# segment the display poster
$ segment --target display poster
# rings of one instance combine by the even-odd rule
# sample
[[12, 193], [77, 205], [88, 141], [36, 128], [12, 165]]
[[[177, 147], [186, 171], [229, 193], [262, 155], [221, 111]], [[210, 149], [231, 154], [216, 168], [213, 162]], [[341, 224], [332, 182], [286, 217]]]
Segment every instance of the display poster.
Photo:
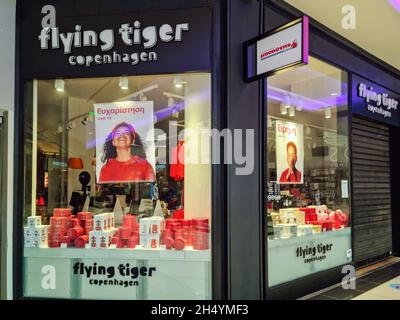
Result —
[[303, 125], [284, 121], [276, 121], [276, 149], [277, 171], [277, 183], [282, 184], [303, 184], [304, 162], [304, 152], [303, 129]]
[[124, 102], [103, 103], [94, 105], [95, 115], [96, 149], [96, 179], [98, 184], [111, 183], [136, 182], [151, 182], [155, 181], [155, 157], [153, 111], [153, 101], [130, 101]]

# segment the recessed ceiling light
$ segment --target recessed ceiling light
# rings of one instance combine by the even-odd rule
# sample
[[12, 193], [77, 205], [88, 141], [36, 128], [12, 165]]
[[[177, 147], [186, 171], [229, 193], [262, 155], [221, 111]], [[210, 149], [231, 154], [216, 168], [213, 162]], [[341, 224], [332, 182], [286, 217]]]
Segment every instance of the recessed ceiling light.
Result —
[[65, 88], [65, 81], [62, 79], [56, 79], [55, 82], [55, 89], [59, 92], [64, 92]]
[[332, 96], [338, 96], [339, 94], [337, 92], [333, 92], [329, 94]]
[[120, 77], [119, 82], [119, 87], [123, 90], [127, 90], [129, 89], [129, 85], [128, 78], [126, 77]]

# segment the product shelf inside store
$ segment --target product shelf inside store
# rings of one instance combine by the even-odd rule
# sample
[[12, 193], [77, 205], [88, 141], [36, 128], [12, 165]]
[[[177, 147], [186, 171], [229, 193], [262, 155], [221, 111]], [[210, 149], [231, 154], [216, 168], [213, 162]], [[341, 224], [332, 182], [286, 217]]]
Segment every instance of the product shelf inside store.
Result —
[[153, 249], [143, 249], [138, 246], [135, 250], [126, 248], [127, 249], [114, 248], [100, 249], [92, 248], [88, 249], [82, 248], [25, 248], [24, 255], [27, 258], [71, 258], [81, 259], [85, 258], [114, 259], [150, 260], [162, 260], [164, 261], [173, 260], [196, 261], [211, 262], [211, 250], [193, 250], [192, 247], [188, 247], [181, 251], [171, 250], [166, 250], [165, 248]]

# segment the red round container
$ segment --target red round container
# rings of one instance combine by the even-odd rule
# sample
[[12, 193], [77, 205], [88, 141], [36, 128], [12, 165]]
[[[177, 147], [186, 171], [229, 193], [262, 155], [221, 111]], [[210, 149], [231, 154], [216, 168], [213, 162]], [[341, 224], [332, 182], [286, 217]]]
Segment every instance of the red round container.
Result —
[[71, 247], [72, 243], [70, 238], [68, 236], [64, 236], [63, 238], [59, 240], [60, 246], [61, 244], [65, 244], [69, 247]]
[[164, 240], [165, 245], [167, 250], [171, 250], [173, 248], [174, 240], [174, 239], [170, 237], [166, 237]]
[[83, 235], [75, 239], [75, 243], [74, 241], [75, 247], [80, 248], [84, 248], [87, 242], [88, 244], [89, 240], [89, 236], [87, 235]]
[[80, 226], [79, 220], [77, 218], [73, 218], [69, 220], [69, 224], [70, 228], [74, 228], [75, 227]]
[[116, 244], [117, 246], [117, 248], [125, 248], [126, 244], [126, 240], [119, 239]]
[[186, 244], [186, 243], [185, 239], [179, 237], [174, 240], [174, 244], [173, 245], [176, 250], [183, 250], [185, 248]]
[[93, 217], [93, 213], [91, 212], [78, 212], [77, 215], [78, 219], [81, 220], [92, 219]]
[[124, 240], [127, 240], [131, 235], [131, 231], [130, 227], [124, 226], [120, 227], [119, 228], [119, 237]]
[[81, 227], [80, 226], [72, 228], [67, 231], [67, 234], [71, 241], [72, 241], [81, 236], [84, 235], [84, 229]]
[[208, 228], [209, 223], [209, 219], [207, 218], [195, 218], [193, 219], [192, 220], [192, 225], [195, 226], [207, 226]]
[[48, 234], [49, 238], [51, 237], [59, 239], [60, 237], [65, 236], [68, 230], [68, 228], [58, 227], [50, 227], [49, 230]]
[[192, 243], [192, 245], [195, 250], [207, 250], [209, 247], [209, 237], [208, 233], [200, 232], [193, 232], [191, 237]]
[[198, 232], [209, 233], [209, 229], [207, 225], [207, 227], [203, 226], [197, 226], [193, 227], [193, 231], [195, 232]]
[[135, 248], [137, 244], [138, 246], [139, 241], [139, 237], [137, 236], [131, 236], [127, 241], [127, 247], [130, 248]]
[[48, 243], [48, 247], [51, 248], [55, 248], [60, 247], [60, 242], [57, 240], [50, 240], [49, 238]]
[[111, 242], [111, 244], [118, 244], [116, 243], [120, 240], [118, 236], [113, 236]]
[[55, 217], [50, 217], [50, 226], [59, 226], [68, 227], [69, 225], [69, 219], [66, 217], [57, 217], [53, 216]]
[[72, 212], [71, 208], [54, 208], [53, 211], [53, 216], [56, 217], [68, 217], [70, 216]]
[[131, 231], [131, 233], [135, 233], [138, 226], [137, 221], [135, 216], [129, 215], [127, 215], [123, 217], [123, 226], [129, 227]]
[[192, 220], [190, 219], [186, 219], [181, 221], [183, 222], [181, 223], [183, 227], [191, 227], [192, 225]]
[[179, 229], [177, 230], [173, 233], [174, 235], [175, 240], [177, 238], [183, 238], [184, 236], [184, 231], [183, 229]]

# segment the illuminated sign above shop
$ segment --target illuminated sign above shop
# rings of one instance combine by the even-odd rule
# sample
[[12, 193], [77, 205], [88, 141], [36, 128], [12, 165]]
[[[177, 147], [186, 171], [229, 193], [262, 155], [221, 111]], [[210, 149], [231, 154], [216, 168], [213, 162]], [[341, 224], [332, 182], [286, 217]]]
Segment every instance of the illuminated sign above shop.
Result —
[[304, 16], [287, 24], [248, 41], [244, 44], [245, 66], [245, 72], [244, 77], [247, 82], [259, 79], [298, 65], [303, 65], [308, 63], [308, 17]]
[[393, 92], [359, 76], [353, 75], [352, 112], [359, 115], [364, 116], [390, 125], [399, 126], [400, 124], [399, 107], [400, 96]]
[[74, 6], [49, 5], [43, 6], [42, 2], [32, 2], [26, 12], [21, 14], [21, 68], [25, 79], [46, 79], [87, 77], [89, 71], [91, 77], [172, 73], [180, 73], [189, 71], [208, 72], [211, 68], [211, 44], [212, 12], [210, 8], [202, 8], [150, 11], [103, 13], [98, 13], [90, 6], [79, 6], [79, 10], [74, 10]]
[[142, 23], [138, 20], [132, 24], [128, 23], [122, 23], [117, 32], [112, 29], [106, 29], [102, 30], [98, 33], [92, 30], [83, 30], [81, 25], [75, 25], [73, 32], [60, 33], [59, 27], [44, 27], [41, 31], [38, 37], [41, 50], [58, 49], [62, 49], [64, 54], [68, 56], [69, 65], [76, 66], [82, 65], [88, 67], [92, 64], [115, 63], [129, 63], [134, 66], [140, 62], [157, 61], [157, 51], [125, 52], [121, 52], [113, 51], [108, 54], [84, 55], [71, 55], [71, 53], [79, 48], [92, 47], [96, 47], [103, 52], [109, 52], [115, 47], [115, 39], [118, 33], [123, 43], [128, 47], [139, 47], [143, 50], [155, 47], [158, 41], [165, 42], [179, 42], [183, 41], [183, 33], [190, 30], [189, 23], [182, 23], [172, 26], [169, 24], [163, 24], [158, 28], [155, 26], [147, 26], [141, 29]]

